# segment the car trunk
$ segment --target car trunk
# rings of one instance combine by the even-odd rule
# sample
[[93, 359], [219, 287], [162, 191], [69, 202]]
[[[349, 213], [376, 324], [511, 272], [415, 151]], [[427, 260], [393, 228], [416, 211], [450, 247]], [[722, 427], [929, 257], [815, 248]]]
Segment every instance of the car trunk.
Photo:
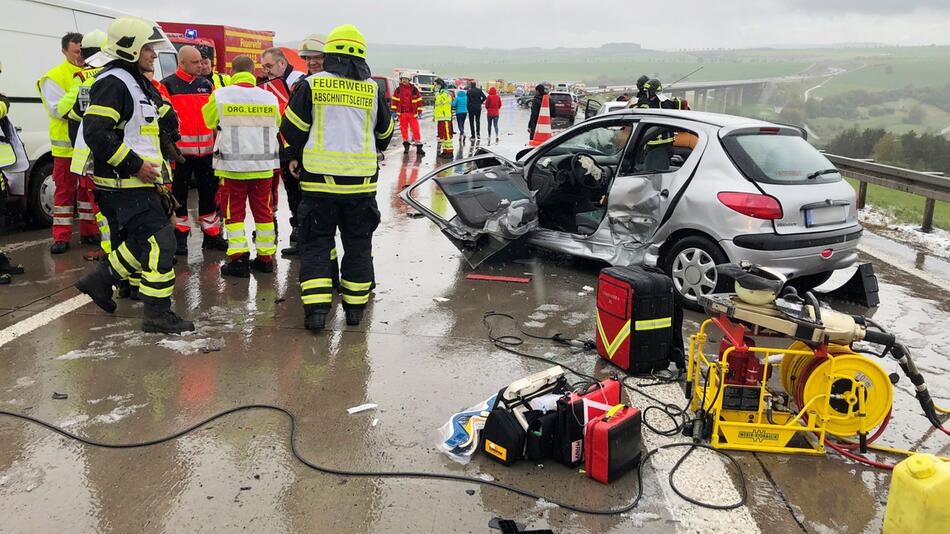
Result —
[[736, 166], [764, 193], [778, 200], [782, 208], [782, 217], [772, 220], [776, 234], [796, 234], [828, 231], [858, 225], [854, 190], [835, 169], [834, 165], [803, 138], [797, 130], [783, 127], [766, 127], [732, 131], [723, 137], [723, 144]]

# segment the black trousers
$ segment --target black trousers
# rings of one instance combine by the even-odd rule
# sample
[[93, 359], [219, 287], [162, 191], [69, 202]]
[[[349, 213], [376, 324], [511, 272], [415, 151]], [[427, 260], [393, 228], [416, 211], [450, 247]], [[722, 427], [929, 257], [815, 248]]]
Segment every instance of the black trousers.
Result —
[[470, 127], [470, 136], [480, 137], [480, 126], [481, 108], [476, 109], [470, 108], [468, 110], [468, 116]]
[[141, 271], [140, 295], [145, 305], [152, 310], [170, 310], [170, 301], [174, 288], [175, 276], [173, 264], [176, 241], [172, 226], [157, 193], [151, 187], [124, 190], [102, 190], [98, 192], [106, 201], [119, 227], [124, 229], [125, 237], [121, 243], [114, 242], [113, 250], [108, 256], [108, 263], [116, 280], [128, 278], [137, 271]]
[[301, 201], [300, 180], [291, 175], [289, 168], [289, 161], [285, 162], [281, 162], [281, 171], [283, 184], [291, 214], [290, 223], [293, 228], [298, 227], [298, 221], [297, 216], [299, 205]]
[[375, 197], [361, 197], [355, 198], [315, 196], [304, 194], [299, 206], [298, 219], [298, 248], [301, 262], [300, 271], [301, 297], [307, 311], [327, 310], [331, 307], [333, 286], [331, 253], [335, 247], [335, 236], [338, 228], [342, 239], [343, 255], [340, 267], [340, 287], [344, 309], [361, 309], [366, 306], [374, 280], [372, 249], [372, 236], [380, 221], [380, 214]]
[[197, 188], [199, 197], [198, 210], [199, 217], [216, 213], [218, 209], [216, 199], [218, 188], [218, 179], [214, 175], [212, 164], [212, 155], [195, 157], [185, 156], [185, 163], [177, 163], [173, 178], [172, 192], [180, 207], [176, 211], [176, 217], [187, 217], [187, 204], [190, 186], [193, 178]]

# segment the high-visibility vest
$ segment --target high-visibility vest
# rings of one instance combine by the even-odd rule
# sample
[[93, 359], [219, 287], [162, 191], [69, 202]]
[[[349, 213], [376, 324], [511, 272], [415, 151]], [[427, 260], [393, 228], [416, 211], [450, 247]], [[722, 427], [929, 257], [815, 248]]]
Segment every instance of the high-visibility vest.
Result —
[[333, 183], [329, 176], [344, 177], [371, 177], [377, 173], [377, 157], [374, 132], [377, 118], [377, 84], [370, 79], [363, 81], [349, 79], [327, 72], [321, 72], [308, 77], [306, 81], [311, 89], [313, 109], [312, 121], [308, 139], [303, 150], [303, 168], [313, 175], [325, 175], [323, 184], [301, 184], [302, 191], [336, 193], [341, 194], [375, 192], [376, 182], [347, 185]]
[[[27, 170], [29, 166], [29, 162], [27, 158], [23, 144], [15, 127], [7, 115], [8, 111], [7, 106], [3, 101], [0, 101], [0, 170], [4, 170], [10, 172], [21, 172]], [[0, 186], [4, 182], [4, 178], [0, 177]]]
[[40, 94], [41, 99], [50, 117], [49, 132], [52, 155], [56, 157], [72, 157], [72, 145], [70, 141], [67, 122], [62, 116], [58, 117], [49, 112], [49, 106], [41, 89], [44, 80], [49, 79], [61, 87], [64, 94], [68, 91], [71, 85], [74, 74], [82, 69], [66, 61], [53, 68], [37, 81], [37, 89]]
[[229, 75], [217, 72], [213, 72], [210, 76], [212, 82], [215, 90], [217, 90], [231, 85], [232, 81]]
[[449, 93], [443, 89], [438, 92], [435, 97], [433, 116], [435, 121], [451, 120], [452, 109], [451, 106], [452, 99]]
[[[106, 163], [117, 166], [131, 150], [145, 161], [157, 164], [162, 167], [161, 175], [166, 177], [167, 173], [161, 153], [159, 135], [159, 110], [135, 80], [130, 73], [120, 68], [113, 68], [99, 74], [96, 78], [97, 82], [113, 75], [123, 82], [132, 97], [132, 101], [138, 103], [133, 109], [132, 117], [122, 125], [117, 111], [106, 108], [116, 114], [117, 128], [123, 132], [123, 142], [114, 154], [108, 156]], [[96, 186], [109, 189], [123, 189], [149, 187], [154, 187], [153, 183], [145, 183], [135, 176], [117, 177], [103, 177], [94, 175], [93, 180]], [[86, 164], [91, 162], [89, 148], [85, 141], [81, 122], [77, 136], [74, 156], [70, 171], [82, 175], [86, 173]], [[92, 114], [93, 105], [87, 111]], [[97, 157], [103, 158], [104, 154]]]
[[[277, 140], [278, 125], [277, 121], [278, 103], [276, 96], [258, 87], [245, 87], [238, 85], [231, 85], [215, 91], [214, 96], [219, 118], [219, 131], [214, 147], [213, 167], [217, 170], [241, 173], [247, 173], [272, 170], [280, 166], [278, 152], [279, 148]], [[225, 177], [241, 178], [229, 174]]]

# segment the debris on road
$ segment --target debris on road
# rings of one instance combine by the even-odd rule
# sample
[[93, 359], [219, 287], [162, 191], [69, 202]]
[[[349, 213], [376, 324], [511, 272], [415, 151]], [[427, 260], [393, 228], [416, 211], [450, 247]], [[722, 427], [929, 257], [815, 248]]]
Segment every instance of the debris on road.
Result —
[[375, 409], [379, 406], [377, 404], [369, 403], [364, 404], [347, 409], [347, 414], [351, 415]]
[[525, 283], [530, 283], [531, 279], [529, 278], [488, 275], [472, 274], [466, 275], [466, 279], [471, 280], [496, 281], [502, 282]]
[[53, 401], [54, 400], [63, 400], [68, 399], [68, 394], [56, 392], [54, 392], [52, 396]]

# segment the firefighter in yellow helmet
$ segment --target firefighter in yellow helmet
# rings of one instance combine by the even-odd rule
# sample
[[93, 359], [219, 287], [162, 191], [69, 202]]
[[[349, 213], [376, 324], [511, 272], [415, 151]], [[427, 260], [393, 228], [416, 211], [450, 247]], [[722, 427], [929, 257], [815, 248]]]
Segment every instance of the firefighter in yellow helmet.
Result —
[[354, 26], [347, 24], [336, 28], [330, 33], [324, 48], [324, 71], [307, 77], [305, 83], [293, 95], [285, 112], [281, 130], [294, 158], [290, 165], [291, 170], [300, 177], [302, 200], [298, 211], [301, 293], [306, 315], [305, 326], [312, 331], [323, 330], [332, 302], [331, 256], [335, 233], [339, 227], [343, 247], [340, 286], [347, 325], [360, 324], [374, 281], [372, 250], [372, 235], [381, 220], [375, 197], [378, 177], [377, 150], [385, 150], [392, 136], [393, 122], [383, 96], [373, 80], [366, 59], [366, 40]]
[[107, 43], [101, 52], [89, 59], [91, 64], [104, 66], [90, 90], [89, 105], [82, 119], [76, 141], [76, 151], [87, 150], [92, 164], [93, 179], [100, 194], [108, 196], [108, 204], [115, 213], [115, 222], [125, 230], [125, 239], [120, 243], [114, 243], [112, 252], [76, 282], [75, 287], [92, 298], [95, 303], [107, 312], [114, 313], [113, 286], [137, 271], [142, 271], [139, 295], [144, 305], [143, 332], [176, 333], [194, 330], [194, 323], [181, 318], [170, 309], [175, 284], [174, 257], [176, 240], [169, 218], [174, 208], [174, 202], [163, 185], [169, 172], [161, 152], [160, 130], [163, 122], [175, 113], [144, 74], [152, 69], [159, 50], [175, 50], [156, 23], [135, 17], [120, 17], [109, 25]]

